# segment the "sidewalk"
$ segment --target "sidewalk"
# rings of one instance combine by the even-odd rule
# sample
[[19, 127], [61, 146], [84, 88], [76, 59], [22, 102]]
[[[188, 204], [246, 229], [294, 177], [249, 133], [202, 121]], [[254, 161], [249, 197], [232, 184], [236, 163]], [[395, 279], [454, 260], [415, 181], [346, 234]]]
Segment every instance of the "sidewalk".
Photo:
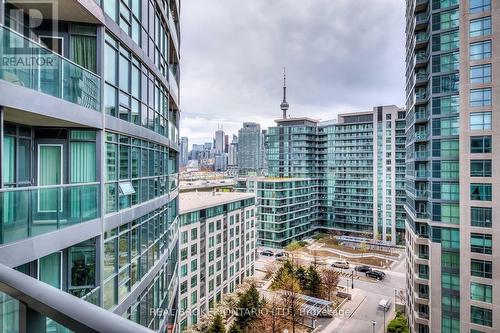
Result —
[[338, 328], [342, 323], [350, 318], [354, 313], [359, 306], [363, 303], [367, 296], [367, 293], [359, 289], [355, 289], [352, 295], [351, 300], [346, 302], [338, 311], [339, 313], [335, 315], [333, 319], [318, 322], [318, 325], [314, 332], [337, 332], [341, 331]]

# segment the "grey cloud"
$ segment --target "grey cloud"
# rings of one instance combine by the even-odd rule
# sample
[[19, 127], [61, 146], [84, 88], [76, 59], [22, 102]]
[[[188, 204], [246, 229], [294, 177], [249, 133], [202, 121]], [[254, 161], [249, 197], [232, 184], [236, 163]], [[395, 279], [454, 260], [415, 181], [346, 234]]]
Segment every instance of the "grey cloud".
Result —
[[281, 114], [279, 107], [282, 96], [282, 67], [287, 66], [288, 101], [291, 115], [327, 119], [333, 118], [340, 112], [363, 110], [382, 104], [404, 104], [404, 2], [399, 0], [201, 0], [184, 0], [182, 4], [181, 23], [181, 93], [182, 99], [181, 134], [192, 138], [191, 142], [202, 142], [211, 138], [219, 122], [225, 122], [229, 132], [234, 132], [243, 121], [258, 121], [268, 126]]

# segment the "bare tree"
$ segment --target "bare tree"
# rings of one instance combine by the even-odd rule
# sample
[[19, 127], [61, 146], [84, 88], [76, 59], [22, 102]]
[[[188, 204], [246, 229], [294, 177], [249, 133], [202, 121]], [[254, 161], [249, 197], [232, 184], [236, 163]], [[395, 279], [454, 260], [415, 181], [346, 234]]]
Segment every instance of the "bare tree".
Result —
[[282, 283], [281, 287], [282, 291], [282, 300], [285, 311], [288, 318], [292, 325], [292, 333], [295, 333], [296, 326], [299, 322], [300, 316], [300, 297], [301, 289], [300, 284], [295, 277], [288, 274], [282, 279]]
[[334, 292], [338, 284], [339, 280], [339, 273], [340, 272], [329, 269], [325, 269], [322, 273], [322, 280], [324, 287], [324, 289], [327, 295], [328, 300], [330, 301], [331, 299], [332, 292]]
[[[283, 307], [283, 303], [282, 299], [273, 294], [270, 298], [266, 300], [266, 304], [265, 309], [263, 312], [264, 315], [262, 319], [266, 332], [277, 333], [281, 332], [285, 328], [284, 325], [282, 316], [284, 315]], [[270, 331], [267, 330], [270, 329]]]

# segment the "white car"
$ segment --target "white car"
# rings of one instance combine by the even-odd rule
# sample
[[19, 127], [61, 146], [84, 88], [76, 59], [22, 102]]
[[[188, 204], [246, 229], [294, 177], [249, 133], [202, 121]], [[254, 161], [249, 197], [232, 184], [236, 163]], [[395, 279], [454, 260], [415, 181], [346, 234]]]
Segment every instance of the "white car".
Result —
[[390, 309], [391, 305], [391, 299], [382, 299], [379, 303], [377, 307], [385, 312], [386, 312]]

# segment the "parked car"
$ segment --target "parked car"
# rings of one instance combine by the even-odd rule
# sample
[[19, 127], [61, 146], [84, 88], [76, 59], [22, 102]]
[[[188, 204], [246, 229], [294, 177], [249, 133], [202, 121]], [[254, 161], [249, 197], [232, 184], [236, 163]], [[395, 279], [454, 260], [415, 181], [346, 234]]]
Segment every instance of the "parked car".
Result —
[[288, 255], [284, 252], [278, 252], [273, 255], [277, 258], [281, 257], [285, 257]]
[[385, 273], [380, 271], [374, 270], [370, 270], [372, 271], [366, 272], [366, 276], [372, 278], [379, 280], [383, 280], [385, 277]]
[[282, 256], [280, 257], [276, 257], [275, 261], [276, 260], [278, 262], [285, 262], [289, 259], [286, 257]]
[[366, 273], [372, 271], [372, 268], [370, 266], [364, 265], [358, 265], [360, 266], [356, 266], [355, 269], [356, 271]]
[[272, 256], [275, 254], [271, 251], [269, 250], [265, 250], [260, 253], [262, 256]]
[[348, 262], [346, 261], [337, 261], [332, 264], [332, 267], [344, 269], [349, 269], [350, 267]]
[[385, 312], [386, 312], [390, 309], [391, 305], [391, 299], [382, 299], [379, 303], [377, 307]]

